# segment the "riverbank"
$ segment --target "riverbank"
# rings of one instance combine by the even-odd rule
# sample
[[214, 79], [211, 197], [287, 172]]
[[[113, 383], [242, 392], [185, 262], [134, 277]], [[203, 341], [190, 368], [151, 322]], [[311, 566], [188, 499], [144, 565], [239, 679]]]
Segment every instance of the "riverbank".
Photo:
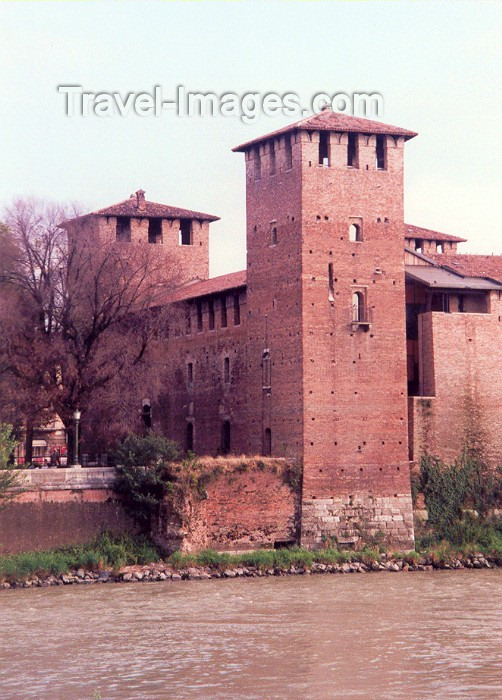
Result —
[[0, 578], [0, 589], [116, 583], [136, 583], [140, 582], [227, 579], [242, 577], [253, 577], [360, 573], [364, 574], [386, 572], [392, 573], [430, 571], [434, 569], [452, 570], [467, 569], [487, 569], [500, 567], [502, 560], [499, 554], [488, 554], [478, 551], [467, 554], [452, 553], [448, 545], [444, 544], [423, 554], [415, 552], [389, 554], [368, 550], [357, 552], [347, 552], [335, 550], [322, 550], [314, 552], [297, 548], [288, 550], [263, 550], [237, 555], [208, 551], [193, 555], [174, 554], [166, 561], [111, 567], [74, 568], [62, 573], [42, 573], [21, 577], [3, 574]]

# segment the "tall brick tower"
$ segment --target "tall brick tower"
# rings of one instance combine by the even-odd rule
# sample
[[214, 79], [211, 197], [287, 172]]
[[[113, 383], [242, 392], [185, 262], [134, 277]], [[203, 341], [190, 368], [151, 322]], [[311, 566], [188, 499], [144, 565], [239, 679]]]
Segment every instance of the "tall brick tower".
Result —
[[302, 544], [316, 546], [329, 537], [348, 543], [358, 540], [360, 532], [404, 546], [413, 542], [413, 531], [407, 444], [406, 358], [403, 239], [403, 154], [405, 141], [417, 134], [405, 129], [326, 111], [233, 149], [246, 153], [248, 281], [249, 428], [257, 444], [249, 444], [249, 449], [296, 456], [303, 462]]

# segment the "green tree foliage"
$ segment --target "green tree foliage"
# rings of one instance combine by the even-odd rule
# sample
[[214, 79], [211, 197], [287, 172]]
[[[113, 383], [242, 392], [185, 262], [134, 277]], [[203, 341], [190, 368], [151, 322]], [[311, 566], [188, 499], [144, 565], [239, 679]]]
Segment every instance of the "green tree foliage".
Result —
[[500, 469], [493, 469], [469, 450], [465, 450], [460, 458], [451, 465], [445, 464], [435, 457], [422, 457], [418, 487], [423, 494], [428, 513], [429, 523], [437, 539], [445, 539], [455, 544], [475, 541], [483, 537], [488, 524], [498, 527], [491, 515], [493, 509], [500, 505], [501, 499], [502, 473]]
[[157, 514], [160, 505], [166, 496], [174, 491], [174, 485], [177, 479], [173, 462], [178, 456], [178, 451], [175, 444], [161, 436], [151, 433], [144, 437], [130, 434], [117, 448], [114, 456], [117, 464], [117, 475], [115, 483], [115, 489], [122, 497], [125, 509], [138, 524], [144, 532], [149, 532], [153, 516]]
[[12, 437], [12, 426], [7, 424], [0, 423], [0, 508], [5, 507], [18, 492], [22, 490], [22, 478], [18, 471], [16, 471], [11, 457], [16, 444], [15, 440]]

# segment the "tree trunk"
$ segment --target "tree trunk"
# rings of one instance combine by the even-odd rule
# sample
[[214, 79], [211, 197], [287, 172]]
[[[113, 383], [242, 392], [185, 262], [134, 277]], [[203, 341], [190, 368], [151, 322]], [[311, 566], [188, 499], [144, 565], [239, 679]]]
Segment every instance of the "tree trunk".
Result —
[[33, 424], [29, 421], [26, 422], [25, 445], [25, 467], [31, 464], [33, 460]]

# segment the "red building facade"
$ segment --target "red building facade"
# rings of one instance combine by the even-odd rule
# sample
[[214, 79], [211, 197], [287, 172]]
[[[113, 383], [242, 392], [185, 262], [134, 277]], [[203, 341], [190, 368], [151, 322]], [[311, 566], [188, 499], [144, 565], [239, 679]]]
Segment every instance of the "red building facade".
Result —
[[481, 404], [489, 458], [496, 461], [502, 457], [502, 395], [500, 369], [502, 259], [497, 256], [488, 273], [469, 274], [453, 264], [460, 238], [404, 224], [404, 143], [417, 134], [401, 128], [326, 111], [233, 149], [245, 153], [247, 205], [247, 270], [208, 280], [208, 235], [214, 216], [147, 202], [141, 190], [130, 200], [66, 224], [70, 235], [77, 225], [81, 234], [91, 230], [133, 244], [135, 234], [178, 259], [183, 283], [168, 301], [180, 308], [180, 322], [164, 342], [165, 390], [155, 414], [159, 429], [196, 454], [236, 454], [286, 456], [302, 467], [301, 543], [316, 547], [328, 540], [350, 543], [376, 535], [405, 548], [414, 542], [409, 464], [427, 450], [449, 458], [460, 448], [467, 396]]

